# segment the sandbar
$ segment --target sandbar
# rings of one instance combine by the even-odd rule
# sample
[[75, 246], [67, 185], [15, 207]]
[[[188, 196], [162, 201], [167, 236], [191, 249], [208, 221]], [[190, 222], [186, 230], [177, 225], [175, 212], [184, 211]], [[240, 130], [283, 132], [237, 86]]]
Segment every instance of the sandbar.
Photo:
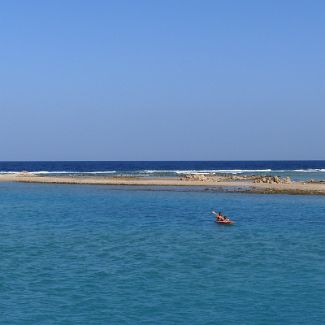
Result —
[[38, 183], [45, 184], [63, 184], [92, 185], [147, 186], [155, 187], [164, 186], [172, 187], [177, 186], [198, 187], [211, 189], [217, 191], [222, 191], [242, 193], [280, 194], [318, 195], [325, 195], [325, 182], [312, 183], [306, 182], [291, 182], [287, 184], [282, 183], [278, 184], [274, 183], [270, 184], [260, 183], [256, 183], [253, 179], [236, 180], [218, 176], [208, 178], [203, 180], [189, 179], [185, 179], [181, 177], [130, 177], [116, 176], [112, 177], [102, 176], [84, 176], [80, 175], [76, 176], [69, 175], [61, 176], [48, 176], [38, 175], [26, 173], [4, 174], [0, 175], [0, 182]]

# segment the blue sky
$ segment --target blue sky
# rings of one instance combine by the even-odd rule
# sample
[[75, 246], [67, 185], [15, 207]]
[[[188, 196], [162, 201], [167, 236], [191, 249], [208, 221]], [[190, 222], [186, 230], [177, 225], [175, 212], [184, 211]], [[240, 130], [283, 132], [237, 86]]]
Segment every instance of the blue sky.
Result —
[[277, 159], [325, 159], [324, 141], [325, 137], [325, 34], [325, 1], [190, 1], [158, 1], [85, 1], [79, 0], [59, 1], [22, 1], [8, 0], [0, 2], [0, 133], [1, 141], [0, 160], [234, 160]]

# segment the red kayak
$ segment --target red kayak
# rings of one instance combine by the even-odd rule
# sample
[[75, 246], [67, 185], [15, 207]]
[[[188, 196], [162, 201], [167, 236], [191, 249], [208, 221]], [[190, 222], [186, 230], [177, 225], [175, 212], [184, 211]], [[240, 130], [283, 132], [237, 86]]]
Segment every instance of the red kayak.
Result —
[[229, 220], [227, 221], [216, 221], [216, 223], [221, 224], [227, 225], [231, 225], [235, 223], [234, 222]]

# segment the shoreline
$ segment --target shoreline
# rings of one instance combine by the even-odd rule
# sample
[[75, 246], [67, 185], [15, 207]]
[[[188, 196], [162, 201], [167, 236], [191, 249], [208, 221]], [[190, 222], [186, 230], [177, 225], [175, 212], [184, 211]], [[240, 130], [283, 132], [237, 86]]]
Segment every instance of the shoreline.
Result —
[[211, 190], [223, 192], [265, 194], [280, 194], [303, 195], [325, 195], [325, 183], [289, 182], [291, 183], [257, 183], [252, 179], [230, 179], [226, 177], [212, 177], [205, 179], [185, 179], [181, 177], [169, 178], [161, 178], [157, 177], [153, 178], [122, 176], [118, 177], [102, 176], [41, 176], [30, 173], [17, 173], [8, 175], [0, 175], [0, 182], [36, 183], [37, 184], [56, 184], [79, 185], [106, 185], [125, 186], [164, 187], [193, 187], [206, 188], [203, 190]]

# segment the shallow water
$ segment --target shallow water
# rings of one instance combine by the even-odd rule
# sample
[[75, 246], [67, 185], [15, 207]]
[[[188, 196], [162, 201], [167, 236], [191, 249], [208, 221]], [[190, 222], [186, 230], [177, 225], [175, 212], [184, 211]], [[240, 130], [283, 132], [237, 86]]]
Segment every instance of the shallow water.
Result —
[[[320, 324], [325, 318], [324, 298], [325, 292], [324, 262], [325, 250], [325, 198], [316, 196], [263, 195], [177, 191], [149, 191], [135, 188], [131, 190], [105, 186], [14, 184], [0, 183], [0, 248], [1, 324], [254, 324]], [[236, 221], [235, 226], [223, 226], [215, 224], [210, 213], [211, 209], [221, 209]]]

